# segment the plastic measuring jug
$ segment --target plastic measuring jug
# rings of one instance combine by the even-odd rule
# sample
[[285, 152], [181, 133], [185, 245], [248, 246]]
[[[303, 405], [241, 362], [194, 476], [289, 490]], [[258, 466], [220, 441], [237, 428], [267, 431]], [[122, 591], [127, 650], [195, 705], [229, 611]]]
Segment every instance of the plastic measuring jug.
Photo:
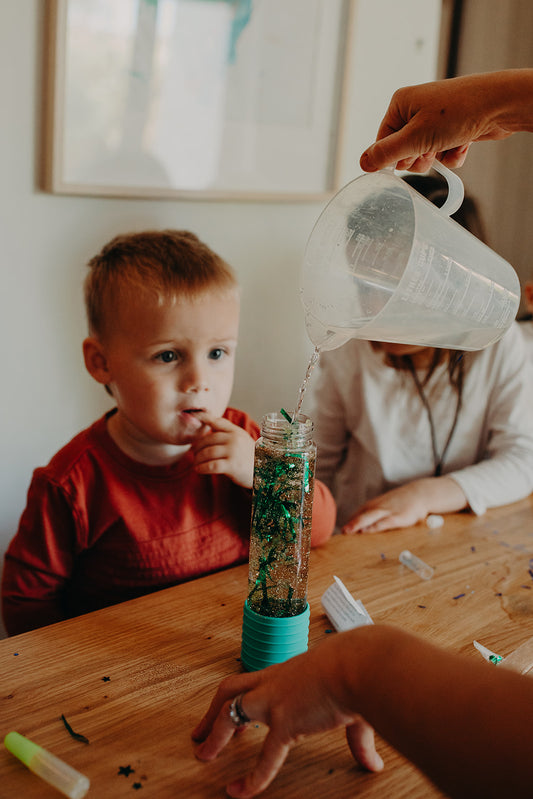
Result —
[[520, 299], [520, 283], [512, 266], [450, 217], [461, 205], [464, 195], [462, 180], [438, 162], [433, 165], [448, 181], [448, 196], [443, 206], [438, 208], [389, 169], [356, 178], [337, 193], [322, 212], [311, 233], [306, 247], [300, 287], [308, 334], [313, 344], [323, 350], [333, 349], [354, 338], [466, 350], [482, 349], [500, 338], [510, 326], [517, 313]]

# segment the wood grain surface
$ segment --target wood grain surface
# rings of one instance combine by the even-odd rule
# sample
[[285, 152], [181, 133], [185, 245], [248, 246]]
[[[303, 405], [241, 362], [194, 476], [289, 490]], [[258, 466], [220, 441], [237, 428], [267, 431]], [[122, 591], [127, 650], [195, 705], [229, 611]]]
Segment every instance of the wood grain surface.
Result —
[[[203, 715], [221, 678], [240, 669], [241, 614], [248, 583], [245, 565], [75, 619], [0, 641], [0, 715], [2, 736], [14, 729], [59, 756], [91, 779], [90, 797], [97, 799], [195, 797], [224, 797], [224, 785], [250, 768], [266, 731], [258, 724], [234, 739], [216, 762], [205, 764], [195, 760], [189, 733]], [[424, 525], [369, 536], [337, 537], [311, 554], [309, 597], [311, 608], [310, 645], [334, 633], [319, 600], [337, 574], [356, 598], [362, 601], [375, 622], [390, 622], [456, 652], [479, 659], [473, 640], [506, 657], [533, 635], [533, 500], [489, 511], [479, 518], [467, 513], [447, 516], [442, 527], [431, 530]], [[319, 797], [387, 797], [417, 799], [443, 796], [421, 774], [383, 741], [377, 743], [386, 765], [382, 774], [366, 774], [352, 761], [342, 729], [303, 740], [295, 746], [279, 776], [264, 794], [265, 799], [301, 797], [310, 792]], [[53, 799], [59, 795], [0, 746], [0, 798]], [[397, 561], [401, 550], [408, 549], [434, 568], [432, 580], [424, 581]], [[73, 730], [88, 737], [88, 745], [72, 739], [61, 719], [63, 713]]]

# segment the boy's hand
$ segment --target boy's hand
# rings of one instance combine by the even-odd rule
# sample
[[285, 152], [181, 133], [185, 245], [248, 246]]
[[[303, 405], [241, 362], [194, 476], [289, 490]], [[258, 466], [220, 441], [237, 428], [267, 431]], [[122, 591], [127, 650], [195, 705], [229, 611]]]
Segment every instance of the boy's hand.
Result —
[[466, 498], [460, 486], [450, 477], [441, 477], [423, 478], [393, 489], [365, 503], [342, 529], [343, 534], [364, 533], [371, 533], [414, 525], [426, 518], [429, 513], [442, 513], [458, 511], [467, 506]]
[[196, 472], [203, 474], [225, 474], [237, 484], [251, 490], [253, 483], [254, 455], [255, 441], [246, 431], [222, 417], [215, 417], [203, 411], [196, 414], [197, 418], [212, 429], [199, 436], [192, 445], [192, 450], [194, 454]]

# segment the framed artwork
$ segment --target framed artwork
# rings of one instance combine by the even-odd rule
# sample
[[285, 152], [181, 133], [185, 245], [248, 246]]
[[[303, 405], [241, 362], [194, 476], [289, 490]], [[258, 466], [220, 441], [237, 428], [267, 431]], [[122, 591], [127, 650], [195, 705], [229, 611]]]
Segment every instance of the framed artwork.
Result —
[[48, 191], [63, 194], [214, 199], [320, 199], [338, 188], [337, 175], [342, 134], [347, 62], [353, 16], [353, 0], [48, 0], [46, 15], [47, 35], [43, 187]]

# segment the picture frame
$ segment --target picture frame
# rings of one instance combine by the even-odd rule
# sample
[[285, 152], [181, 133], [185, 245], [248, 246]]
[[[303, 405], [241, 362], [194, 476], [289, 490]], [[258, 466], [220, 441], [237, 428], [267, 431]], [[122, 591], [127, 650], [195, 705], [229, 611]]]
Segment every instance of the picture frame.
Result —
[[346, 99], [347, 69], [355, 0], [48, 0], [46, 13], [45, 128], [42, 187], [52, 193], [91, 196], [242, 200], [319, 200], [332, 194], [339, 186], [338, 177]]

